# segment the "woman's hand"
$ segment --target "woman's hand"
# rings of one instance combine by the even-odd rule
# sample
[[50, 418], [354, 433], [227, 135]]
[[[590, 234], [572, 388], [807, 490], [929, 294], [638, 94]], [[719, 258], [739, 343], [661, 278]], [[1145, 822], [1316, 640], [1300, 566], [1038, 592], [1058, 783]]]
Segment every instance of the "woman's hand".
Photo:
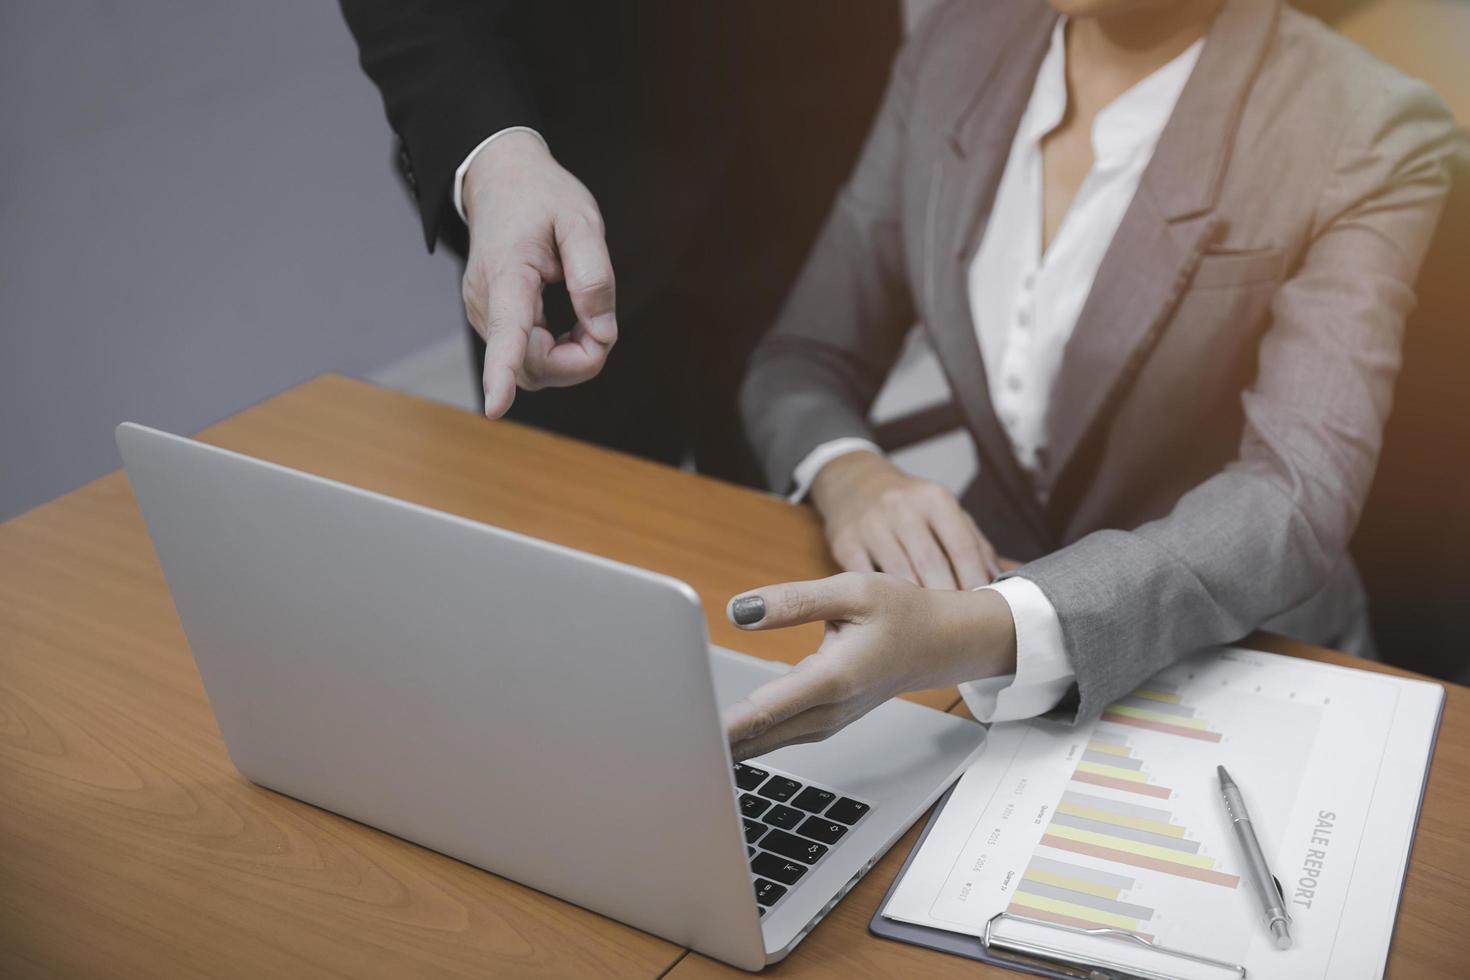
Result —
[[736, 761], [765, 753], [785, 745], [825, 739], [896, 694], [1015, 672], [1015, 628], [1005, 599], [992, 590], [965, 592], [926, 590], [888, 575], [844, 573], [821, 580], [773, 585], [734, 597], [727, 610], [732, 622], [745, 629], [772, 629], [819, 621], [827, 623], [822, 646], [785, 675], [766, 684], [732, 706], [724, 715], [727, 732]]
[[880, 454], [860, 450], [836, 458], [821, 468], [812, 485], [812, 500], [823, 517], [828, 542], [837, 563], [846, 571], [865, 572], [879, 570], [931, 589], [971, 589], [991, 582], [999, 573], [999, 563], [994, 549], [948, 488], [906, 475]]

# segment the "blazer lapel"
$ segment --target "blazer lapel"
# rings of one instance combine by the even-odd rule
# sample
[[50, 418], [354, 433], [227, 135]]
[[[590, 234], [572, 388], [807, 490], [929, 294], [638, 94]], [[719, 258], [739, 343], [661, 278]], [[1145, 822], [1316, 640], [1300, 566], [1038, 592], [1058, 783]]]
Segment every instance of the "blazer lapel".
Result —
[[967, 270], [988, 217], [1014, 134], [1025, 108], [1056, 17], [1046, 5], [1016, 4], [1016, 14], [1006, 28], [997, 32], [991, 52], [976, 52], [989, 67], [946, 139], [932, 170], [926, 209], [924, 255], [925, 324], [963, 416], [976, 440], [981, 460], [1037, 540], [1046, 543], [1054, 536], [1029, 478], [1016, 461], [1008, 438], [994, 412], [969, 302]]
[[1048, 444], [1041, 475], [1046, 486], [1054, 487], [1084, 441], [1142, 365], [1166, 325], [1201, 254], [1221, 227], [1212, 210], [1240, 112], [1275, 28], [1280, 0], [1226, 0], [1208, 33], [1200, 58], [1178, 101], [1103, 260], [1063, 356], [1048, 417]]

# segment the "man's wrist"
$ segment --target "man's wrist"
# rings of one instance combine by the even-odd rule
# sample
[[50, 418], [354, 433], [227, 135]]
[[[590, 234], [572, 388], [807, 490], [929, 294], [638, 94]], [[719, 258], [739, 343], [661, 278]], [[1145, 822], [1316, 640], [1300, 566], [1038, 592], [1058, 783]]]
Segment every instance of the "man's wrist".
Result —
[[534, 129], [516, 126], [500, 130], [483, 141], [468, 154], [457, 170], [453, 186], [455, 209], [466, 223], [472, 213], [476, 190], [493, 178], [493, 171], [510, 160], [519, 159], [532, 160], [540, 156], [549, 156], [549, 149], [543, 137]]

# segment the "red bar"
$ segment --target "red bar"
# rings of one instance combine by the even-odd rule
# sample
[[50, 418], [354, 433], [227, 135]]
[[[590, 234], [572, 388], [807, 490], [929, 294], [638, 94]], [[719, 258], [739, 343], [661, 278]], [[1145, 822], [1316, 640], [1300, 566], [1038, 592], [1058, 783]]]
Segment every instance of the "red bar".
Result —
[[1219, 733], [1200, 730], [1144, 719], [1112, 713], [1105, 711], [1101, 720], [1112, 723], [1132, 726], [1217, 743], [1223, 739]]
[[1071, 777], [1073, 781], [1079, 781], [1163, 799], [1169, 798], [1172, 790], [1148, 784], [1080, 771], [1075, 771]]

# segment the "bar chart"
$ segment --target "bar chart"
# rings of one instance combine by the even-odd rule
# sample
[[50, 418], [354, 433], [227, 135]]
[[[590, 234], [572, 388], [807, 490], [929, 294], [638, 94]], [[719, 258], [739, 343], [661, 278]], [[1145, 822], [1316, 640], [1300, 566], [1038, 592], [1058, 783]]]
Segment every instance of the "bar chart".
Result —
[[1014, 914], [1059, 924], [1083, 928], [1105, 927], [1124, 930], [1150, 941], [1155, 937], [1141, 928], [1155, 915], [1152, 908], [1122, 900], [1135, 885], [1134, 878], [1034, 854], [1007, 910]]
[[1142, 762], [1132, 756], [1127, 740], [1123, 736], [1095, 730], [1088, 743], [1082, 757], [1072, 775], [1072, 781], [1111, 788], [1134, 794], [1168, 800], [1172, 792], [1169, 788], [1154, 784], [1142, 770]]
[[[1249, 962], [1252, 975], [1278, 980], [1334, 977], [1328, 966], [1340, 941], [1336, 919], [1359, 863], [1372, 856], [1361, 848], [1383, 742], [1398, 702], [1375, 689], [1376, 679], [1247, 651], [1232, 650], [1182, 661], [1110, 705], [1095, 722], [1071, 726], [1044, 720], [992, 727], [986, 751], [966, 773], [883, 911], [891, 919], [981, 936], [1002, 911], [1030, 941], [1061, 942], [1046, 926], [1119, 931], [1153, 944], [1233, 964]], [[1291, 874], [1315, 847], [1336, 872], [1313, 877], [1305, 898], [1287, 882], [1299, 945], [1287, 960], [1269, 941], [1253, 891], [1243, 880], [1243, 859], [1218, 788], [1217, 766], [1225, 765], [1247, 785], [1256, 829], [1274, 867]]]
[[1177, 686], [1156, 678], [1146, 686], [1106, 708], [1102, 716], [1102, 722], [1142, 729], [1215, 743], [1221, 742], [1222, 735], [1210, 729], [1206, 721], [1196, 716], [1196, 709], [1184, 702]]
[[1214, 858], [1200, 853], [1200, 842], [1187, 838], [1185, 829], [1173, 823], [1171, 812], [1072, 791], [1065, 792], [1040, 842], [1044, 846], [1086, 855], [1103, 860], [1230, 888], [1238, 887], [1238, 876], [1217, 870]]

